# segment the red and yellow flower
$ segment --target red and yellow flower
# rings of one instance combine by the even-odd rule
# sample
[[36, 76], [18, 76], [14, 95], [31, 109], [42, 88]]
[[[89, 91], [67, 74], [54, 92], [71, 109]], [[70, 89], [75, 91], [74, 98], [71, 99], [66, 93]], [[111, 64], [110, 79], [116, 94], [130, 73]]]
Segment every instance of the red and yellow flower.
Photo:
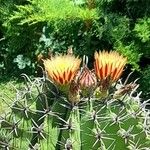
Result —
[[50, 59], [44, 60], [44, 63], [45, 69], [47, 72], [50, 79], [54, 82], [60, 85], [66, 85], [70, 83], [71, 83], [71, 82], [74, 78], [80, 66], [81, 60], [72, 55], [67, 54], [65, 55], [57, 55], [53, 57]]
[[104, 51], [100, 52], [95, 52], [95, 59], [94, 66], [96, 75], [99, 80], [99, 85], [95, 91], [95, 96], [98, 98], [106, 98], [108, 96], [109, 92], [109, 88], [113, 82], [116, 82], [120, 77], [126, 64], [127, 60], [128, 59], [124, 57], [117, 52], [113, 51], [108, 52]]
[[117, 52], [115, 51], [105, 52], [107, 51], [103, 51], [101, 52], [95, 52], [95, 60], [94, 64], [95, 72], [97, 76], [100, 80], [104, 80], [109, 77], [111, 78], [109, 79], [113, 82], [117, 81], [120, 77], [123, 71], [125, 64], [126, 66], [127, 58], [124, 57]]

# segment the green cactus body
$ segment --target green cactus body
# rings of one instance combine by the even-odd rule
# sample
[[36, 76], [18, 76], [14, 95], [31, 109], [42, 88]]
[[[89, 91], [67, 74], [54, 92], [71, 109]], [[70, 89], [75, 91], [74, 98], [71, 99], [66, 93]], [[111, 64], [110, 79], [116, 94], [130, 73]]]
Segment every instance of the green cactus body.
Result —
[[46, 117], [44, 117], [43, 127], [45, 135], [42, 136], [44, 137], [40, 142], [41, 150], [49, 150], [49, 149], [53, 150], [57, 149], [58, 146], [59, 148], [59, 142], [58, 144], [59, 139], [60, 129], [61, 124], [64, 123], [63, 120], [64, 119], [66, 115], [65, 112], [66, 114], [66, 108], [62, 105], [66, 102], [62, 100], [64, 99], [59, 99], [59, 100], [57, 99], [53, 104], [50, 109], [46, 112]]
[[89, 149], [89, 150], [94, 148], [94, 143], [96, 142], [96, 138], [94, 132], [95, 126], [94, 122], [94, 118], [91, 117], [93, 117], [92, 114], [95, 115], [93, 114], [94, 112], [93, 107], [91, 99], [89, 99], [88, 101], [87, 99], [87, 103], [86, 101], [87, 105], [85, 110], [86, 111], [82, 113], [81, 116], [81, 132], [82, 130], [81, 134], [82, 144], [82, 149], [87, 149], [85, 148]]
[[81, 149], [81, 145], [80, 132], [80, 115], [79, 111], [78, 106], [74, 106], [73, 109], [71, 105], [71, 108], [68, 109], [68, 113], [67, 113], [66, 117], [65, 121], [66, 120], [62, 126], [61, 131], [61, 140], [60, 149], [63, 149], [72, 148], [76, 150]]
[[56, 148], [56, 147], [58, 140], [59, 134], [59, 130], [58, 128], [53, 126], [52, 123], [53, 125], [53, 120], [52, 116], [49, 116], [49, 115], [45, 118], [43, 128], [44, 130], [43, 139], [40, 140], [40, 149], [43, 150], [49, 150], [47, 149], [55, 150]]
[[79, 110], [76, 105], [76, 108], [71, 111], [70, 114], [70, 118], [69, 118], [72, 122], [72, 126], [73, 126], [69, 134], [69, 140], [70, 138], [72, 142], [72, 146], [74, 150], [78, 150], [81, 149], [81, 145], [80, 132], [80, 117]]
[[10, 142], [13, 144], [10, 144], [10, 147], [18, 149], [24, 149], [30, 145], [30, 142], [32, 138], [32, 134], [31, 131], [32, 125], [31, 120], [26, 120], [23, 118], [19, 118], [14, 114], [13, 113], [11, 114], [1, 122], [1, 128], [3, 128], [6, 132], [6, 137], [7, 135], [9, 139], [10, 137]]
[[[108, 94], [108, 97], [101, 99], [100, 97], [99, 99], [93, 95], [89, 99], [87, 98], [81, 97], [81, 101], [78, 103], [71, 103], [67, 100], [67, 96], [60, 93], [55, 96], [51, 94], [47, 91], [45, 95], [45, 89], [40, 91], [35, 92], [36, 87], [31, 86], [33, 87], [25, 93], [31, 92], [34, 88], [34, 97], [30, 94], [26, 97], [15, 100], [15, 101], [11, 108], [12, 111], [5, 116], [1, 117], [0, 126], [0, 149], [9, 149], [24, 150], [28, 149], [45, 150], [134, 150], [149, 150], [150, 146], [150, 124], [149, 111], [145, 109], [146, 103], [140, 103], [139, 93], [133, 97], [131, 93], [124, 95], [120, 96], [118, 99], [114, 99], [113, 96], [114, 92]], [[36, 92], [38, 96], [35, 96]]]

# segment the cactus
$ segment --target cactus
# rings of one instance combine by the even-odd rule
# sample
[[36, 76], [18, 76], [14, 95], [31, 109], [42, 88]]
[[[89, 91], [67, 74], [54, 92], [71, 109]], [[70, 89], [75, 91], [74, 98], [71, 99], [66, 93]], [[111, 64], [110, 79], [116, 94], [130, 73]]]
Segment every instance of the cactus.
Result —
[[9, 150], [15, 149], [18, 150], [24, 150], [28, 149], [33, 150], [82, 150], [150, 150], [150, 112], [146, 109], [147, 101], [143, 103], [140, 102], [140, 94], [136, 90], [139, 86], [135, 81], [128, 84], [128, 77], [123, 83], [120, 77], [126, 62], [126, 58], [124, 58], [117, 53], [113, 52], [101, 52], [99, 53], [95, 53], [94, 71], [90, 71], [87, 66], [87, 60], [79, 71], [81, 60], [75, 57], [71, 54], [55, 56], [49, 60], [44, 60], [44, 64], [46, 72], [42, 77], [31, 80], [28, 76], [24, 75], [26, 82], [26, 86], [16, 94], [16, 98], [12, 105], [9, 105], [11, 111], [0, 117], [0, 149]]

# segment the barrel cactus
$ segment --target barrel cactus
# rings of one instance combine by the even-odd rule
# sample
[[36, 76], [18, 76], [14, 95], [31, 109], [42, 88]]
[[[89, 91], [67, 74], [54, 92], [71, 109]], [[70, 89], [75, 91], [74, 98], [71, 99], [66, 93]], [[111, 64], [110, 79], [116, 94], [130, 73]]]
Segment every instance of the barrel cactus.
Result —
[[129, 83], [128, 82], [129, 75], [125, 81], [123, 82], [120, 78], [127, 60], [116, 52], [104, 52], [95, 53], [94, 70], [89, 70], [87, 66], [87, 57], [84, 58], [82, 67], [80, 69], [81, 59], [77, 58], [71, 53], [64, 55], [57, 55], [47, 60], [43, 60], [45, 69], [42, 78], [36, 78], [31, 80], [28, 76], [24, 75], [26, 82], [24, 89], [17, 91], [16, 98], [11, 106], [9, 104], [10, 111], [0, 117], [0, 149], [9, 150], [15, 149], [18, 150], [24, 150], [28, 149], [33, 150], [95, 150], [150, 150], [150, 121], [149, 110], [146, 109], [147, 102], [140, 103], [140, 93], [137, 92], [138, 85], [136, 81]]

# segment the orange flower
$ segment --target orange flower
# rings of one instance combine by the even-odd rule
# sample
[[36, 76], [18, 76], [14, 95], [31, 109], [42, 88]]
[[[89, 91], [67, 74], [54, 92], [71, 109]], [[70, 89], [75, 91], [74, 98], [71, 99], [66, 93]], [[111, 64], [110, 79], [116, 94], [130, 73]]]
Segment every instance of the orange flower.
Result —
[[79, 68], [81, 61], [80, 59], [75, 57], [76, 56], [71, 55], [67, 54], [69, 55], [57, 55], [53, 57], [50, 59], [44, 60], [44, 65], [47, 72], [51, 80], [52, 80], [56, 83], [61, 85], [65, 85], [71, 83], [71, 82], [75, 76], [77, 71]]
[[110, 80], [113, 82], [117, 81], [120, 77], [123, 71], [125, 65], [127, 61], [127, 58], [125, 58], [121, 55], [118, 53], [114, 51], [106, 52], [107, 51], [103, 51], [101, 52], [95, 52], [95, 59], [94, 66], [97, 77], [101, 80], [105, 80], [106, 78], [110, 77]]

